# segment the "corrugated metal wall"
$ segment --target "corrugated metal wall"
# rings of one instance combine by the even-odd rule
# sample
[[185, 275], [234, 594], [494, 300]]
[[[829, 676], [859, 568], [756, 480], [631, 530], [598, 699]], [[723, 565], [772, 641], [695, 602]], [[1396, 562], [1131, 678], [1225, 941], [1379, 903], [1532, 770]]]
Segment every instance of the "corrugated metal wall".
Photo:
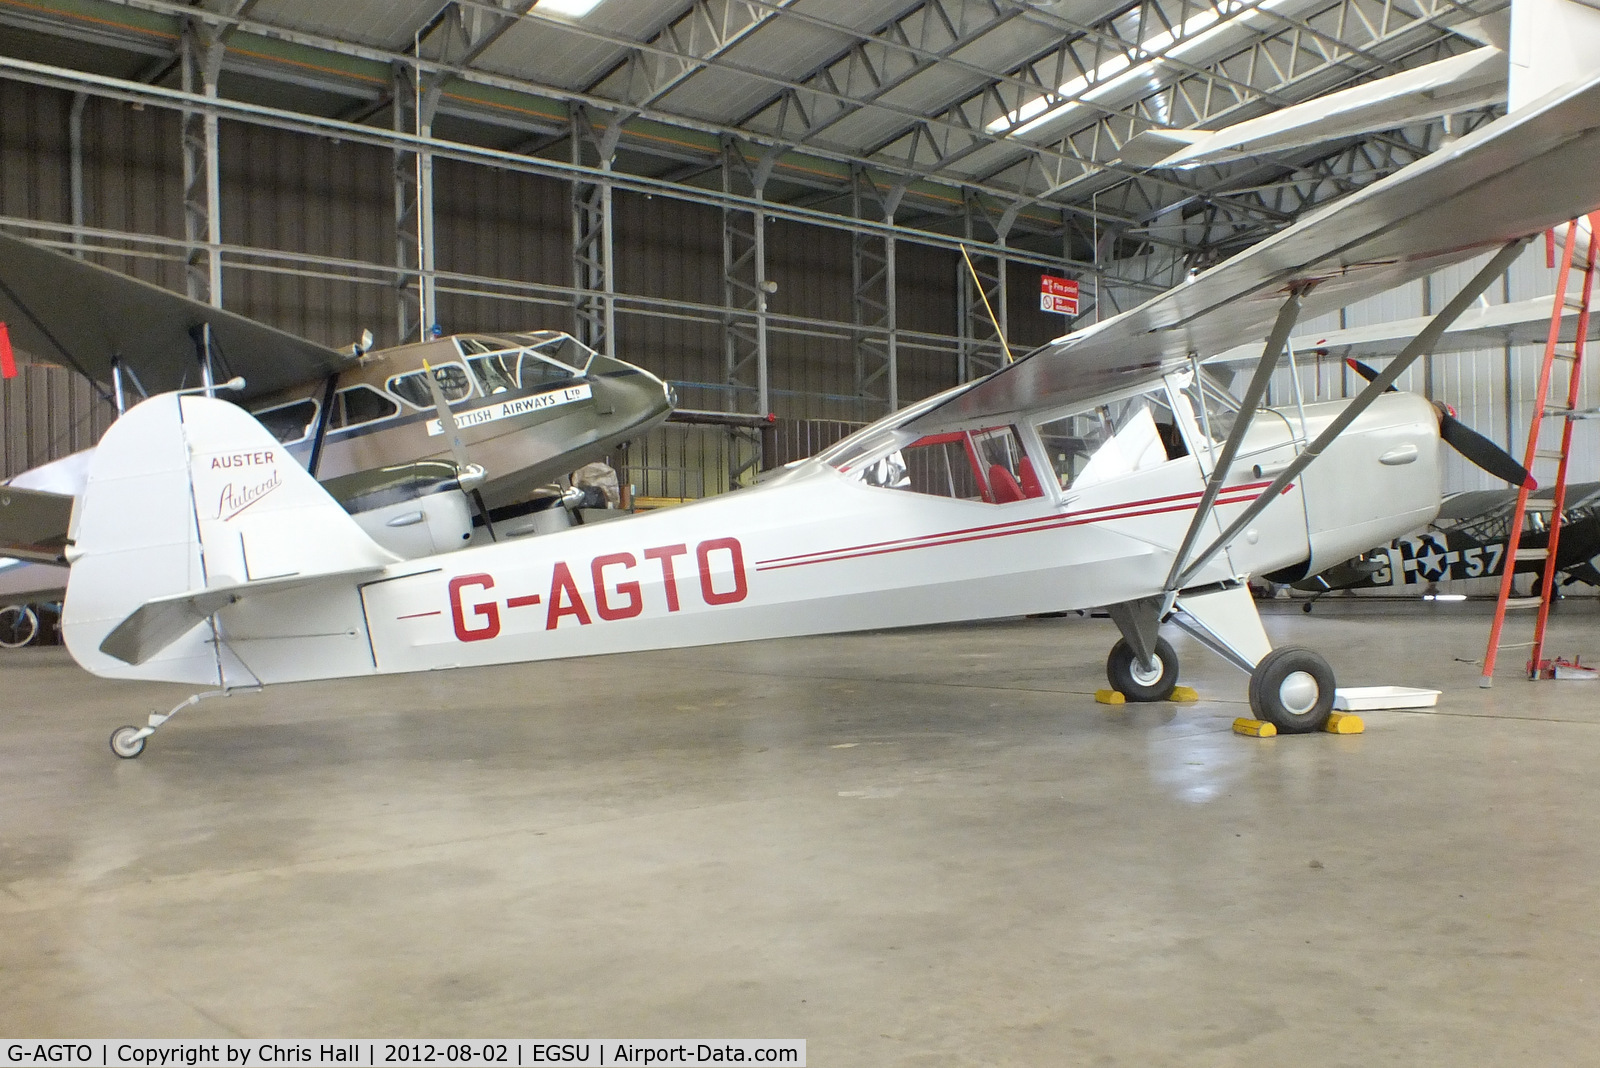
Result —
[[[263, 253], [224, 275], [226, 306], [314, 340], [342, 347], [370, 328], [382, 343], [396, 331], [390, 264], [394, 258], [393, 156], [383, 149], [225, 121], [221, 129], [224, 241]], [[442, 159], [436, 163], [439, 318], [447, 330], [572, 328], [570, 188], [562, 181]], [[678, 384], [686, 407], [732, 408], [724, 380], [722, 213], [717, 209], [619, 191], [615, 199], [619, 353]], [[768, 275], [778, 286], [771, 298], [770, 377], [773, 406], [783, 418], [864, 421], [883, 413], [856, 398], [849, 233], [773, 219], [767, 229]], [[175, 241], [183, 235], [178, 116], [91, 98], [83, 109], [86, 226], [167, 238], [170, 243], [126, 242], [127, 255], [92, 254], [97, 261], [177, 289], [184, 284]], [[0, 81], [0, 215], [53, 223], [69, 223], [69, 94]], [[899, 241], [900, 396], [905, 403], [951, 385], [956, 377], [956, 253]], [[32, 368], [0, 387], [0, 441], [6, 475], [92, 443], [106, 425], [110, 411], [85, 383], [58, 369]], [[1529, 346], [1440, 355], [1411, 371], [1401, 385], [1453, 404], [1464, 420], [1520, 454], [1540, 350]], [[1473, 262], [1302, 326], [1298, 334], [1420, 315], [1438, 306], [1479, 266]], [[1007, 307], [1014, 347], [1024, 351], [1062, 331], [1063, 319], [1037, 311], [1037, 268], [1012, 265]], [[1494, 303], [1550, 292], [1553, 277], [1536, 245], [1484, 299]], [[1308, 399], [1342, 396], [1355, 385], [1337, 363], [1302, 363], [1301, 384]], [[1600, 479], [1600, 425], [1580, 423], [1573, 479]], [[1491, 488], [1492, 479], [1451, 455], [1446, 490]], [[663, 430], [649, 464], [666, 463], [670, 440], [685, 457], [687, 436], [721, 431]], [[1289, 400], [1287, 371], [1274, 384], [1274, 400]], [[682, 308], [647, 307], [640, 298], [678, 302]], [[718, 450], [694, 445], [707, 458]]]
[[[260, 253], [223, 274], [225, 306], [327, 345], [346, 346], [370, 328], [382, 344], [396, 340], [391, 264], [394, 258], [393, 156], [383, 149], [225, 121], [220, 131], [224, 242]], [[436, 163], [436, 260], [440, 271], [438, 319], [447, 330], [572, 329], [571, 217], [569, 185], [561, 181], [442, 159]], [[722, 214], [718, 209], [619, 192], [615, 199], [619, 353], [679, 384], [685, 405], [718, 410], [733, 406], [724, 383]], [[882, 407], [856, 400], [849, 233], [778, 220], [768, 223], [769, 276], [779, 287], [770, 302], [769, 366], [773, 408], [786, 418], [873, 419]], [[91, 259], [172, 288], [184, 288], [179, 245], [183, 232], [179, 117], [174, 113], [89, 98], [83, 111], [84, 225], [167, 240], [121, 242], [96, 236], [91, 243], [129, 250], [124, 256], [93, 251]], [[0, 81], [0, 215], [55, 224], [70, 222], [69, 94]], [[900, 397], [907, 402], [955, 383], [955, 254], [900, 241], [897, 296], [901, 329], [948, 338], [904, 338], [900, 347]], [[0, 392], [7, 476], [62, 449], [91, 443], [94, 431], [66, 432], [71, 419], [83, 419], [88, 390], [59, 412], [31, 413], [34, 369]], [[662, 299], [696, 306], [663, 310], [630, 298]], [[65, 398], [57, 383], [35, 395]], [[39, 444], [36, 424], [47, 426], [49, 444]], [[1029, 342], [1051, 332], [1032, 329]]]

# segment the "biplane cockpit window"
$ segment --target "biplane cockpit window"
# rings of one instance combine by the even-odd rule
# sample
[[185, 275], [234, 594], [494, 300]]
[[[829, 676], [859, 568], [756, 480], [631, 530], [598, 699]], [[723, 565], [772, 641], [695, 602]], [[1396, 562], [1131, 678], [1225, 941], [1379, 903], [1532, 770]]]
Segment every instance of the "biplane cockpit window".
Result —
[[[425, 371], [419, 370], [391, 377], [386, 384], [389, 391], [419, 409], [431, 409], [434, 405], [430, 389], [424, 377]], [[447, 403], [454, 404], [469, 397], [473, 390], [472, 380], [465, 367], [457, 363], [448, 363], [432, 367], [433, 374]]]
[[535, 352], [523, 352], [519, 368], [520, 381], [523, 388], [528, 389], [538, 388], [544, 385], [567, 381], [577, 376], [578, 372], [568, 366], [554, 363]]
[[585, 374], [596, 353], [569, 335], [553, 332], [544, 332], [536, 334], [516, 335], [522, 341], [542, 358], [570, 368], [568, 377]]
[[485, 393], [491, 395], [515, 390], [518, 385], [518, 364], [522, 354], [520, 350], [511, 350], [472, 357], [467, 361], [481, 384]]
[[291, 444], [304, 438], [309, 434], [316, 417], [318, 406], [315, 400], [306, 399], [266, 409], [252, 414], [281, 444]]
[[348, 428], [392, 417], [400, 413], [400, 405], [391, 397], [370, 385], [358, 384], [338, 391], [335, 395], [329, 423], [331, 429]]
[[1167, 461], [1187, 455], [1188, 451], [1164, 388], [1120, 399], [1083, 411], [1041, 423], [1037, 428], [1060, 485], [1083, 487], [1161, 465]]

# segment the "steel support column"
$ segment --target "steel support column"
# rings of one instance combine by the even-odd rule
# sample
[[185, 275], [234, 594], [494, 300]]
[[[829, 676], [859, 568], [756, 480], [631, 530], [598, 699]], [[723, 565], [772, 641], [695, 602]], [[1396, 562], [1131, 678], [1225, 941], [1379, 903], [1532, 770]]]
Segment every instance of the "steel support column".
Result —
[[[896, 241], [893, 231], [857, 230], [852, 235], [853, 320], [857, 328], [855, 335], [855, 392], [862, 404], [861, 417], [869, 420], [898, 409], [898, 349]], [[875, 215], [891, 226], [907, 186], [898, 184], [886, 192], [880, 191], [864, 167], [854, 169], [852, 191], [852, 215], [861, 220]]]
[[992, 229], [997, 251], [969, 250], [972, 269], [964, 259], [957, 259], [957, 333], [959, 340], [957, 374], [960, 382], [983, 377], [1006, 363], [1007, 316], [1006, 303], [1008, 259], [1005, 250], [1007, 235], [1015, 218], [1015, 209], [1008, 210], [998, 220], [991, 217], [975, 194], [968, 190], [963, 217], [963, 235], [969, 240], [978, 240], [980, 228]]
[[74, 94], [69, 116], [69, 190], [71, 222], [74, 229], [71, 239], [74, 246], [73, 255], [81, 259], [83, 240], [82, 229], [85, 225], [86, 212], [85, 201], [83, 136], [83, 114], [88, 98], [86, 94], [80, 92]]
[[[436, 322], [432, 152], [396, 146], [393, 159], [395, 221], [396, 307], [397, 341], [425, 339]], [[431, 138], [431, 126], [441, 94], [440, 84], [425, 79], [420, 82], [416, 66], [397, 61], [391, 68], [392, 125], [396, 132]]]
[[[613, 203], [613, 187], [610, 181], [579, 178], [572, 183], [572, 196], [575, 336], [583, 343], [608, 356], [616, 356]], [[612, 169], [623, 124], [614, 116], [600, 116], [582, 107], [573, 110], [571, 136], [573, 165], [595, 167], [607, 173]]]
[[[747, 210], [729, 207], [723, 209], [724, 335], [724, 373], [730, 411], [767, 415], [770, 411], [768, 333], [768, 297], [777, 287], [767, 278], [765, 188], [778, 156], [770, 150], [751, 162], [750, 149], [729, 136], [722, 143], [722, 190], [749, 198], [754, 204]], [[730, 486], [742, 484], [761, 469], [760, 438], [746, 431], [730, 427]], [[747, 457], [744, 444], [751, 440], [756, 446]]]
[[[183, 165], [183, 205], [186, 242], [186, 283], [189, 297], [218, 307], [222, 306], [221, 221], [218, 118], [214, 109], [183, 110], [181, 130]], [[201, 94], [208, 100], [215, 101], [225, 45], [211, 25], [198, 19], [187, 19], [180, 43], [180, 61], [183, 92]]]

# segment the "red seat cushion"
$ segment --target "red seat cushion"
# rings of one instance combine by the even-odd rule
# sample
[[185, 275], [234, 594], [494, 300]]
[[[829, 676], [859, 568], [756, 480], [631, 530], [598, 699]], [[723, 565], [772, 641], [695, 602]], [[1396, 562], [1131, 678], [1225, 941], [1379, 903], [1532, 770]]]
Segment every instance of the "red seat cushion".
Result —
[[1011, 472], [1001, 464], [991, 464], [988, 473], [993, 503], [999, 504], [1016, 502], [1026, 498], [1021, 486]]

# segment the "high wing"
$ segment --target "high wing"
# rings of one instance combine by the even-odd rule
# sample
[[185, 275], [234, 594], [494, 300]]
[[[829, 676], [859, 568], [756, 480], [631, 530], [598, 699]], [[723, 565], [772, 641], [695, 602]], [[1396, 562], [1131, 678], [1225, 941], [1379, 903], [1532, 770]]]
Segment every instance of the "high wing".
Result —
[[[1542, 344], [1547, 340], [1555, 299], [1549, 295], [1521, 301], [1468, 310], [1446, 329], [1432, 351], [1436, 353], [1458, 352], [1504, 345]], [[1395, 354], [1427, 325], [1429, 318], [1421, 317], [1290, 337], [1289, 346], [1295, 354], [1320, 353], [1342, 358], [1384, 357]], [[1215, 364], [1239, 363], [1254, 365], [1261, 357], [1265, 342], [1258, 340], [1213, 356], [1208, 362]], [[1563, 309], [1560, 340], [1569, 344], [1576, 338], [1579, 310], [1569, 306]], [[1600, 319], [1591, 318], [1587, 336], [1590, 341], [1600, 336]]]
[[65, 365], [108, 388], [111, 383], [113, 360], [119, 358], [149, 395], [200, 384], [194, 328], [209, 323], [218, 360], [217, 379], [244, 376], [247, 388], [230, 396], [243, 402], [309, 381], [320, 380], [354, 363], [355, 357], [114, 271], [0, 232], [0, 320], [8, 324], [12, 342], [34, 360]]
[[1600, 76], [1555, 92], [1315, 214], [1138, 307], [1045, 346], [1003, 368], [906, 425], [919, 430], [1086, 399], [1180, 366], [1194, 353], [1203, 358], [1265, 336], [1292, 286], [1314, 284], [1304, 299], [1302, 316], [1320, 315], [1581, 215], [1600, 204]]

